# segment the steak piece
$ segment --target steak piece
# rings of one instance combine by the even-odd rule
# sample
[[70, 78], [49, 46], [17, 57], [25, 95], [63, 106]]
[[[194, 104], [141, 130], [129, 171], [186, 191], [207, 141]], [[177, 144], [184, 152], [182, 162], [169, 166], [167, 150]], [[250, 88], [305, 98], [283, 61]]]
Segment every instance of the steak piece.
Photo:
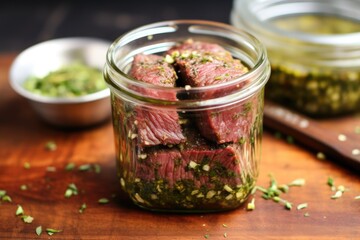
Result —
[[[134, 120], [137, 124], [137, 137], [141, 147], [148, 146], [178, 144], [185, 140], [180, 127], [178, 113], [174, 110], [169, 110], [149, 108], [144, 106], [136, 106], [134, 110]], [[164, 61], [163, 57], [156, 55], [151, 55], [137, 54], [134, 58], [129, 74], [131, 76], [140, 81], [153, 84], [158, 86], [169, 87], [174, 87], [177, 77], [175, 72], [173, 66]], [[142, 93], [146, 96], [158, 99], [177, 100], [175, 93], [165, 93], [160, 91], [156, 91], [152, 89], [141, 89]]]
[[238, 145], [232, 144], [227, 146], [218, 148], [200, 147], [187, 148], [180, 150], [176, 148], [166, 149], [150, 149], [141, 155], [144, 160], [139, 160], [136, 169], [135, 177], [147, 182], [155, 182], [160, 180], [166, 183], [167, 187], [171, 189], [178, 183], [184, 181], [192, 183], [194, 189], [198, 189], [206, 187], [209, 190], [217, 188], [227, 185], [235, 187], [241, 183], [240, 173], [239, 154], [237, 154]]
[[[181, 44], [173, 47], [168, 52], [175, 60], [176, 65], [184, 85], [189, 85], [192, 87], [203, 87], [227, 82], [239, 77], [249, 70], [237, 59], [232, 58], [231, 54], [219, 45], [208, 43], [188, 40]], [[200, 131], [203, 136], [208, 139], [218, 143], [235, 142], [239, 141], [250, 129], [254, 119], [251, 103], [251, 99], [245, 103], [214, 110], [207, 110], [199, 113], [197, 119], [195, 120]], [[235, 86], [227, 87], [220, 87], [197, 96], [202, 99], [208, 99], [225, 96], [239, 90], [239, 89], [249, 82], [245, 81]]]

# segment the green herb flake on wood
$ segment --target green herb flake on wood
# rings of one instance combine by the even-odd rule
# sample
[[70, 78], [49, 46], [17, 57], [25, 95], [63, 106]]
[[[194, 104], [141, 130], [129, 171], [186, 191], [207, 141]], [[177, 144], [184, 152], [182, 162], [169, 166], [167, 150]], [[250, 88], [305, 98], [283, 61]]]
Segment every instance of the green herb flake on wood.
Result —
[[66, 171], [70, 171], [74, 170], [75, 166], [75, 163], [69, 162], [71, 163], [66, 164], [65, 169]]
[[48, 141], [45, 145], [45, 149], [49, 151], [55, 151], [57, 148], [57, 144], [53, 141]]
[[25, 162], [24, 165], [23, 165], [25, 169], [30, 169], [31, 167], [31, 166], [29, 162]]
[[24, 213], [24, 211], [21, 205], [18, 205], [17, 209], [15, 214], [17, 215], [15, 216], [23, 215]]
[[80, 206], [79, 211], [79, 213], [83, 213], [87, 207], [86, 203], [84, 203]]
[[308, 204], [306, 203], [302, 203], [297, 206], [297, 210], [300, 210], [308, 207]]
[[58, 233], [63, 231], [61, 230], [49, 228], [46, 228], [46, 231], [49, 236], [51, 236], [55, 233]]
[[98, 203], [102, 204], [106, 204], [110, 202], [109, 201], [107, 198], [100, 198], [98, 201]]
[[35, 231], [38, 236], [40, 236], [42, 233], [42, 226], [37, 226], [39, 227], [36, 227]]
[[28, 215], [23, 215], [25, 216], [22, 216], [23, 221], [26, 223], [32, 223], [34, 219], [33, 217]]
[[327, 182], [327, 184], [331, 187], [335, 186], [334, 185], [334, 179], [332, 177], [328, 177]]

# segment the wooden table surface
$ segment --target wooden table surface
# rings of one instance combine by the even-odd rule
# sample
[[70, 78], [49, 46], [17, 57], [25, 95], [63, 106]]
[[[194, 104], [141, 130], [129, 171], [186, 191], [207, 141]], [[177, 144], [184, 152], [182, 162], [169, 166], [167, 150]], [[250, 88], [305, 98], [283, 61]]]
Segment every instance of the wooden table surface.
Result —
[[[315, 153], [296, 145], [275, 137], [272, 132], [264, 131], [260, 173], [257, 184], [268, 188], [270, 172], [280, 183], [288, 183], [297, 178], [303, 178], [307, 181], [304, 186], [292, 188], [281, 196], [294, 204], [292, 210], [286, 210], [283, 205], [262, 198], [259, 192], [254, 195], [256, 208], [254, 211], [246, 211], [246, 204], [235, 210], [226, 212], [206, 214], [192, 214], [156, 213], [143, 210], [136, 207], [120, 193], [119, 183], [116, 176], [112, 126], [110, 120], [104, 124], [89, 129], [75, 130], [61, 130], [47, 125], [37, 118], [27, 102], [10, 88], [8, 81], [9, 67], [15, 56], [14, 54], [0, 55], [0, 190], [6, 190], [12, 201], [0, 201], [0, 239], [207, 239], [360, 239], [360, 201], [354, 198], [360, 195], [360, 180], [359, 173], [335, 164], [331, 161], [317, 159]], [[75, 163], [77, 167], [83, 164], [97, 164], [101, 166], [101, 172], [72, 170], [67, 172], [64, 168], [70, 162]], [[334, 193], [327, 184], [328, 177], [333, 177], [336, 186], [341, 185], [345, 186], [346, 190], [341, 198], [330, 199]], [[68, 198], [63, 197], [69, 183], [74, 183], [79, 190], [79, 194]], [[16, 213], [19, 204], [26, 214], [34, 217], [32, 223], [25, 223]], [[58, 148], [54, 151], [48, 151], [44, 147], [49, 140], [55, 141]], [[63, 230], [51, 236], [45, 233], [46, 228]], [[297, 211], [296, 206], [301, 203], [307, 203], [309, 207]], [[107, 198], [111, 201], [107, 204], [98, 204], [99, 198]], [[38, 226], [42, 226], [44, 232], [39, 236], [34, 232]], [[79, 208], [85, 202], [87, 206], [83, 213], [79, 213]], [[21, 190], [21, 185], [26, 185], [28, 190]], [[30, 163], [30, 168], [25, 168], [24, 163]]]

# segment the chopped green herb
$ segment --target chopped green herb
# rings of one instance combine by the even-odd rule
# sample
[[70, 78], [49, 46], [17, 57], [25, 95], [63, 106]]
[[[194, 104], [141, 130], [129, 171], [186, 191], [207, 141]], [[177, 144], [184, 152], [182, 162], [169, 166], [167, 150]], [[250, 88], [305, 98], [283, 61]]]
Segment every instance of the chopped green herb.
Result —
[[360, 194], [359, 196], [357, 196], [353, 199], [357, 200], [360, 200]]
[[23, 215], [25, 216], [22, 216], [23, 221], [26, 223], [32, 223], [34, 219], [33, 217], [27, 215]]
[[274, 202], [280, 202], [281, 200], [281, 198], [277, 196], [274, 196], [273, 199]]
[[16, 212], [16, 216], [23, 215], [24, 213], [24, 211], [21, 205], [18, 205]]
[[63, 230], [54, 229], [50, 228], [46, 228], [46, 230], [47, 234], [51, 236], [52, 235], [55, 233], [58, 233], [62, 231]]
[[35, 231], [38, 236], [40, 236], [42, 233], [42, 226], [37, 226], [39, 227], [36, 227]]
[[292, 181], [289, 185], [290, 186], [301, 186], [305, 185], [305, 179], [296, 179]]
[[106, 204], [110, 202], [109, 201], [107, 198], [100, 198], [98, 201], [98, 203], [102, 204]]
[[10, 196], [8, 195], [4, 195], [1, 199], [3, 200], [1, 201], [8, 202], [12, 202], [12, 200]]
[[328, 177], [327, 184], [331, 187], [335, 186], [334, 185], [334, 179], [332, 177]]
[[253, 198], [252, 201], [247, 204], [247, 210], [252, 211], [250, 210], [255, 210], [255, 198]]
[[65, 170], [67, 171], [71, 171], [75, 168], [75, 164], [73, 163], [69, 163], [65, 166]]
[[308, 207], [308, 204], [306, 203], [301, 203], [303, 204], [299, 204], [297, 207], [297, 210], [300, 210]]
[[71, 196], [76, 195], [78, 194], [78, 190], [75, 184], [74, 183], [70, 183], [67, 188], [64, 195], [66, 198], [70, 198]]
[[31, 166], [29, 162], [25, 162], [24, 165], [25, 170], [26, 169], [30, 169]]
[[226, 232], [223, 234], [224, 238], [227, 238], [227, 233]]
[[221, 225], [225, 228], [228, 228], [228, 225], [227, 224], [223, 224]]
[[53, 141], [48, 141], [45, 145], [45, 149], [49, 151], [55, 151], [57, 148], [57, 146], [55, 142]]
[[307, 212], [305, 213], [304, 214], [305, 217], [309, 217], [311, 215]]
[[20, 188], [23, 192], [24, 191], [28, 189], [27, 185], [24, 184], [20, 186]]
[[98, 164], [94, 164], [94, 169], [95, 173], [100, 173], [101, 171], [101, 166]]
[[6, 195], [6, 191], [4, 190], [0, 190], [0, 197], [2, 197]]
[[170, 64], [174, 63], [175, 61], [173, 57], [167, 54], [164, 59], [164, 61]]
[[80, 206], [79, 213], [83, 213], [87, 207], [86, 203], [84, 203]]
[[331, 199], [337, 199], [341, 197], [343, 192], [338, 190], [339, 191], [336, 191], [334, 195], [331, 196]]
[[343, 185], [339, 185], [337, 188], [338, 191], [345, 192], [346, 189], [345, 188]]
[[31, 76], [25, 81], [24, 86], [27, 90], [36, 94], [53, 97], [59, 97], [70, 98], [78, 96], [81, 96], [97, 92], [106, 88], [106, 84], [103, 78], [102, 73], [100, 69], [91, 67], [85, 64], [80, 62], [76, 62], [62, 67], [54, 71], [52, 71], [43, 77]]
[[286, 201], [285, 206], [286, 209], [291, 210], [292, 208], [292, 203]]
[[318, 158], [316, 159], [325, 160], [326, 158], [326, 157], [324, 153], [320, 152], [318, 152], [316, 156]]
[[209, 234], [205, 234], [204, 237], [205, 239], [209, 239], [210, 235], [209, 237]]
[[79, 171], [89, 171], [91, 168], [91, 164], [82, 164], [84, 165], [80, 165], [78, 168]]

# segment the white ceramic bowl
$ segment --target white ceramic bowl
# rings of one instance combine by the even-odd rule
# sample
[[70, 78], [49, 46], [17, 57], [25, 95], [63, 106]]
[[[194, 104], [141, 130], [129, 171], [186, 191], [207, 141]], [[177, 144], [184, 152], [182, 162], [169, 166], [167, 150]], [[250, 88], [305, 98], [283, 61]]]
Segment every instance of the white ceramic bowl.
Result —
[[63, 38], [46, 41], [35, 45], [25, 50], [18, 55], [10, 67], [10, 84], [17, 93], [29, 100], [29, 102], [42, 119], [51, 124], [64, 127], [83, 127], [93, 125], [104, 121], [110, 117], [111, 110], [109, 97], [110, 93], [109, 89], [102, 90], [98, 92], [82, 96], [70, 98], [47, 97], [32, 93], [23, 87], [24, 82], [31, 76], [44, 76], [50, 72], [59, 69], [61, 66], [81, 61], [85, 64], [99, 69], [103, 69], [106, 59], [106, 52], [111, 43], [104, 40], [92, 38], [75, 38]]

